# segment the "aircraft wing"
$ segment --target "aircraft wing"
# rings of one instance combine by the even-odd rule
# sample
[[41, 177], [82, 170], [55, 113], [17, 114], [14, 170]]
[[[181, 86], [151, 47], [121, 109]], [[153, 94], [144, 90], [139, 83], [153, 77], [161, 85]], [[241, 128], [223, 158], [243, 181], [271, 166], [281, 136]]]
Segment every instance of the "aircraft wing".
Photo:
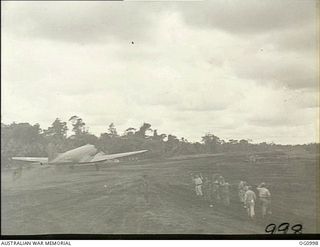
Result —
[[13, 160], [22, 161], [28, 162], [39, 163], [48, 163], [48, 158], [46, 157], [14, 157], [10, 158]]
[[116, 159], [124, 157], [138, 154], [147, 152], [149, 150], [139, 150], [141, 151], [125, 152], [125, 153], [107, 154], [99, 153], [93, 157], [90, 161], [84, 162], [85, 163], [92, 163], [101, 162], [109, 160]]

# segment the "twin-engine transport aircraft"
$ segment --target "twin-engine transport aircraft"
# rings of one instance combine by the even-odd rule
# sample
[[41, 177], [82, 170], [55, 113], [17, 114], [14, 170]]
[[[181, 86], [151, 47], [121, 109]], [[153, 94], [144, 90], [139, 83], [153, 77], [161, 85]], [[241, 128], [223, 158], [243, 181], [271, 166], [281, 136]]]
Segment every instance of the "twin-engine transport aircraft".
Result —
[[102, 152], [99, 152], [97, 148], [94, 145], [88, 144], [85, 145], [57, 155], [57, 156], [50, 159], [46, 157], [12, 157], [12, 160], [31, 162], [31, 163], [43, 165], [45, 164], [52, 165], [64, 165], [91, 164], [96, 164], [117, 159], [120, 158], [134, 155], [143, 153], [149, 150], [142, 150], [130, 152], [111, 154], [106, 154]]

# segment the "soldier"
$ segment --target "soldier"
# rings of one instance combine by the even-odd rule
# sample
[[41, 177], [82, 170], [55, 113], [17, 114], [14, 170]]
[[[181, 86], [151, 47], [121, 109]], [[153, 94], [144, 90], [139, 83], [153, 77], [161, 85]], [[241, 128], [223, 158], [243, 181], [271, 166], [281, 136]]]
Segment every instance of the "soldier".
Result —
[[141, 186], [144, 199], [147, 205], [148, 203], [149, 205], [149, 183], [147, 179], [147, 175], [143, 175], [142, 177], [142, 181]]
[[253, 164], [257, 163], [256, 162], [256, 155], [253, 154], [249, 156], [249, 162]]
[[230, 184], [226, 182], [225, 183], [224, 179], [220, 185], [220, 192], [221, 200], [224, 206], [229, 206], [230, 204], [230, 189], [229, 191]]
[[224, 177], [220, 175], [218, 179], [219, 183], [220, 184], [226, 183], [225, 182], [225, 181]]
[[265, 183], [261, 183], [257, 188], [260, 202], [261, 204], [262, 214], [262, 218], [265, 218], [267, 214], [271, 214], [271, 194], [270, 192], [266, 187]]
[[246, 190], [245, 192], [246, 182], [244, 181], [240, 181], [239, 185], [238, 186], [238, 192], [240, 201], [243, 206], [244, 206], [244, 200], [245, 202], [244, 198], [245, 194]]
[[256, 194], [251, 190], [251, 186], [246, 186], [246, 190], [245, 197], [244, 196], [245, 203], [247, 210], [248, 215], [252, 220], [255, 216], [255, 208]]
[[218, 203], [220, 200], [219, 189], [219, 185], [218, 176], [217, 174], [213, 174], [212, 176], [211, 191], [211, 195], [212, 203]]
[[210, 203], [211, 206], [211, 184], [210, 180], [206, 177], [205, 176], [203, 180], [203, 184], [202, 188], [203, 188], [204, 199]]
[[225, 180], [223, 176], [221, 174], [218, 178], [218, 185], [219, 183], [218, 190], [218, 194], [219, 200], [223, 202], [222, 199], [223, 201], [223, 195], [224, 197], [223, 193], [224, 193], [223, 189], [224, 191], [223, 185], [225, 184]]
[[194, 176], [193, 181], [195, 183], [195, 187], [196, 195], [201, 197], [203, 196], [202, 189], [202, 182], [203, 184], [201, 177], [200, 179], [200, 174], [199, 176], [198, 174]]
[[22, 175], [22, 166], [21, 166], [19, 167], [15, 169], [14, 169], [13, 173], [13, 177], [12, 177], [14, 182], [15, 180], [19, 179]]

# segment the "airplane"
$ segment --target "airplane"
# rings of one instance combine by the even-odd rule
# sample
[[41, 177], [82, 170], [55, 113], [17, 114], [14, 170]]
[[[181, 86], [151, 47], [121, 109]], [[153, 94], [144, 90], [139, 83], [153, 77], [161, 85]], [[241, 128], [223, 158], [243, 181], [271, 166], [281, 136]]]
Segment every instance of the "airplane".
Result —
[[98, 171], [98, 163], [102, 163], [108, 161], [116, 161], [120, 158], [139, 154], [147, 152], [149, 150], [141, 150], [137, 151], [120, 153], [110, 154], [106, 154], [103, 152], [99, 152], [97, 148], [94, 145], [88, 144], [83, 146], [76, 148], [49, 158], [50, 157], [13, 157], [10, 159], [18, 161], [31, 162], [32, 164], [49, 165], [71, 165], [72, 168], [74, 164], [75, 165], [79, 165], [90, 164], [96, 165]]

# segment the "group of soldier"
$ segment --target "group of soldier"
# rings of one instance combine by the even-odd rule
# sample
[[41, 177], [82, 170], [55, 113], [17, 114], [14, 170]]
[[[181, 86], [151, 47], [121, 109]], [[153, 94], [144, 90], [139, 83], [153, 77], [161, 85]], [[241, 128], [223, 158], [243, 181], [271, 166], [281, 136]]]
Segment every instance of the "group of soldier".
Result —
[[[209, 203], [210, 207], [213, 207], [216, 203], [227, 207], [230, 206], [230, 184], [224, 180], [226, 179], [222, 175], [216, 174], [212, 174], [211, 178], [204, 176], [200, 173], [192, 174], [192, 178], [195, 188], [196, 196], [200, 198]], [[265, 183], [261, 183], [256, 189], [258, 197], [251, 186], [250, 187], [246, 181], [241, 181], [238, 185], [238, 194], [240, 203], [242, 207], [246, 209], [249, 218], [254, 220], [255, 216], [255, 208], [258, 201], [261, 206], [261, 215], [264, 219], [266, 216], [271, 214], [271, 194], [267, 187]]]
[[211, 179], [207, 177], [203, 177], [201, 173], [193, 175], [193, 181], [195, 185], [195, 189], [196, 193], [197, 196], [202, 198], [206, 201], [209, 202], [210, 207], [213, 207], [214, 204], [221, 203], [226, 206], [230, 206], [230, 185], [229, 183], [225, 181], [224, 177], [218, 174], [213, 174], [211, 178]]
[[258, 193], [258, 199], [260, 200], [257, 200], [257, 196], [252, 187], [248, 185], [246, 181], [240, 181], [238, 188], [240, 201], [243, 205], [244, 208], [246, 208], [248, 215], [249, 218], [253, 219], [255, 216], [255, 207], [258, 201], [259, 201], [260, 202], [262, 218], [264, 218], [272, 213], [271, 210], [271, 194], [265, 183], [263, 182], [258, 186], [257, 186], [256, 190]]

